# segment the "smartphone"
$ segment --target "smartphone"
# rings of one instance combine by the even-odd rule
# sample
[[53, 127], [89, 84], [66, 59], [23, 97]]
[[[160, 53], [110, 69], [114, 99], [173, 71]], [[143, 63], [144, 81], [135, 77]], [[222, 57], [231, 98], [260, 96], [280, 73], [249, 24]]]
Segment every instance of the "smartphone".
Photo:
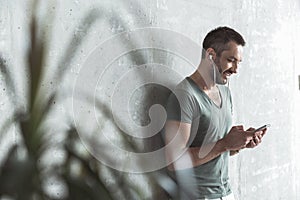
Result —
[[262, 130], [271, 126], [270, 124], [265, 124], [267, 125], [264, 125], [254, 130], [254, 132], [257, 132]]

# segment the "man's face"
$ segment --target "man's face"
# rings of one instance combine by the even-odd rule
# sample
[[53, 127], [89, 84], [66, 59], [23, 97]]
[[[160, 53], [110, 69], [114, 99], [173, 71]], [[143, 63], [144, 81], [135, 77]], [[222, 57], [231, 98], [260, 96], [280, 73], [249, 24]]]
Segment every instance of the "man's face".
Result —
[[218, 84], [226, 84], [228, 80], [228, 79], [233, 73], [237, 73], [237, 69], [239, 64], [242, 60], [242, 54], [243, 48], [242, 46], [235, 43], [235, 42], [232, 41], [227, 44], [228, 48], [221, 53], [220, 57], [216, 57], [214, 61], [218, 71], [216, 69], [216, 76], [215, 76], [217, 85]]

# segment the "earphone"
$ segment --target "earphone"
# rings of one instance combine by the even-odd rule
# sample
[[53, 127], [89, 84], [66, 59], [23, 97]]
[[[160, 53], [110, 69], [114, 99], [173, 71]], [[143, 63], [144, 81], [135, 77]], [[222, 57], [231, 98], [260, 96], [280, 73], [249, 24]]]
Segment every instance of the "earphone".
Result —
[[216, 71], [215, 67], [216, 67], [212, 58], [213, 58], [213, 55], [209, 54], [209, 58], [212, 63], [213, 71], [213, 78], [215, 84], [216, 82]]

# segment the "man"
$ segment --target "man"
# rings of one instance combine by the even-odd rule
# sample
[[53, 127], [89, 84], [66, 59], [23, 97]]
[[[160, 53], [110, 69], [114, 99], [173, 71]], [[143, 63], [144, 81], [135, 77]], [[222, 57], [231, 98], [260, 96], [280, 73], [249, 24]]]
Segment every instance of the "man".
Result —
[[253, 128], [246, 130], [241, 126], [235, 126], [231, 127], [232, 103], [229, 88], [225, 85], [231, 75], [237, 73], [238, 66], [242, 59], [243, 47], [245, 44], [243, 37], [233, 29], [226, 27], [218, 27], [207, 34], [203, 42], [202, 59], [196, 71], [177, 85], [175, 89], [168, 99], [167, 110], [168, 117], [165, 127], [166, 153], [166, 158], [168, 165], [168, 169], [176, 174], [177, 180], [182, 189], [181, 199], [234, 199], [228, 180], [228, 160], [229, 156], [237, 153], [244, 148], [252, 148], [257, 146], [260, 142], [267, 129], [255, 132]]

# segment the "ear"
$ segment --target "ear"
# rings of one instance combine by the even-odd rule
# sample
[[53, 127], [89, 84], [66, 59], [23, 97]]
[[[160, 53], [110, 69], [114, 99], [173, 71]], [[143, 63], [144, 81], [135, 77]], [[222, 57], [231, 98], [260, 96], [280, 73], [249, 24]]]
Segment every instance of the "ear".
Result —
[[210, 47], [210, 49], [209, 47], [206, 51], [206, 58], [209, 60], [215, 59], [216, 57], [216, 53], [214, 49]]

